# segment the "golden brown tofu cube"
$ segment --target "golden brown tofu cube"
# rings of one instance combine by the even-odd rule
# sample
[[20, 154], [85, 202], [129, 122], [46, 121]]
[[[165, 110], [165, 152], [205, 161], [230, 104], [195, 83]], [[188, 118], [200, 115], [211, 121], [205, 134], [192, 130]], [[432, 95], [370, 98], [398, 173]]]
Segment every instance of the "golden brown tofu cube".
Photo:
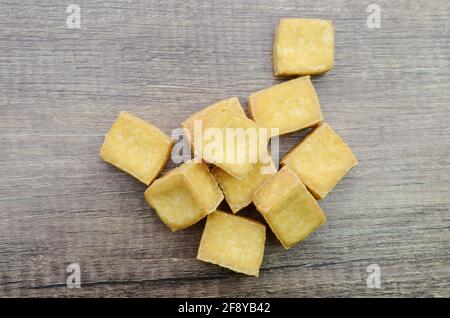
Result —
[[190, 161], [170, 171], [165, 175], [158, 179], [146, 190], [145, 195], [146, 199], [150, 206], [154, 208], [162, 221], [173, 231], [185, 228], [197, 222], [204, 217], [215, 210], [223, 199], [223, 195], [215, 179], [209, 171], [208, 166], [204, 163], [197, 163]]
[[242, 217], [219, 211], [216, 211], [208, 216], [196, 259], [215, 264], [232, 270], [241, 273], [254, 276], [259, 276], [259, 269], [263, 259], [265, 240], [265, 226], [255, 221]]
[[325, 123], [320, 125], [311, 132], [292, 150], [282, 159], [281, 163], [290, 168], [300, 176], [300, 178], [317, 199], [321, 199], [325, 197], [344, 176], [351, 168], [357, 165], [357, 159], [349, 147], [333, 130], [328, 124]]
[[275, 35], [273, 53], [275, 75], [280, 76], [307, 75], [321, 74], [331, 69], [334, 63], [334, 34], [332, 22], [327, 20], [289, 18], [280, 20]]
[[166, 135], [156, 127], [138, 118], [127, 112], [121, 112], [117, 119], [106, 136], [100, 152], [101, 158], [107, 162], [128, 173], [147, 185], [149, 185], [159, 174], [167, 162], [174, 142]]
[[194, 120], [200, 120], [202, 121], [207, 118], [215, 115], [217, 111], [225, 109], [240, 115], [246, 117], [245, 113], [237, 97], [232, 97], [215, 103], [195, 113], [186, 119], [181, 125], [184, 129], [189, 140], [192, 141], [194, 137]]
[[224, 109], [214, 112], [214, 115], [203, 120], [201, 138], [195, 137], [194, 144], [194, 152], [196, 156], [219, 167], [238, 179], [245, 177], [256, 164], [259, 158], [267, 155], [268, 132], [253, 121], [239, 114]]
[[258, 188], [261, 183], [272, 175], [277, 172], [272, 160], [268, 160], [269, 162], [264, 163], [259, 161], [255, 166], [244, 178], [240, 180], [232, 176], [223, 170], [217, 167], [213, 167], [211, 171], [216, 178], [224, 194], [225, 198], [233, 213], [237, 213], [238, 211], [252, 203], [253, 193]]
[[322, 224], [326, 222], [326, 217], [314, 197], [310, 194], [297, 175], [287, 167], [283, 167], [279, 172], [272, 177], [266, 180], [254, 193], [253, 201], [257, 209], [263, 216], [276, 236], [287, 250], [288, 249], [304, 239]]
[[312, 126], [322, 121], [323, 119], [318, 97], [308, 75], [288, 81], [257, 92], [248, 97], [249, 109], [252, 117], [257, 123], [266, 128], [279, 128], [279, 134], [284, 134]]

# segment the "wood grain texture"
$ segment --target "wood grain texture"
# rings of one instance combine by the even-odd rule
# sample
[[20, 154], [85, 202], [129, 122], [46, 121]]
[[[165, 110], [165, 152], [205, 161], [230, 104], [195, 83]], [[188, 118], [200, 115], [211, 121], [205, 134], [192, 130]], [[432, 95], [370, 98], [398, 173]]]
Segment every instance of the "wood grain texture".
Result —
[[[66, 25], [66, 3], [58, 1], [0, 1], [0, 296], [260, 296], [264, 297], [347, 296], [450, 296], [450, 42], [449, 35], [450, 7], [447, 1], [376, 1], [381, 9], [382, 24], [380, 29], [369, 29], [366, 25], [368, 3], [356, 0], [322, 1], [267, 0], [257, 1], [124, 1], [76, 0], [81, 7], [82, 29], [68, 29]], [[311, 17], [331, 19], [335, 26], [335, 67], [326, 75], [313, 78], [325, 118], [353, 149], [360, 162], [321, 204], [328, 217], [328, 223], [297, 247], [286, 252], [270, 232], [260, 278], [246, 277], [195, 259], [204, 220], [188, 229], [172, 234], [160, 221], [144, 200], [144, 185], [100, 160], [98, 154], [104, 135], [120, 111], [127, 110], [155, 124], [168, 134], [190, 114], [215, 101], [237, 95], [245, 105], [247, 95], [281, 81], [273, 77], [271, 49], [275, 27], [281, 17]], [[66, 288], [66, 266], [73, 262], [81, 264], [82, 289]], [[373, 263], [381, 267], [381, 289], [371, 289], [366, 287], [366, 266]], [[296, 144], [304, 132], [282, 136], [280, 143], [282, 155]], [[242, 213], [258, 217], [252, 207]]]

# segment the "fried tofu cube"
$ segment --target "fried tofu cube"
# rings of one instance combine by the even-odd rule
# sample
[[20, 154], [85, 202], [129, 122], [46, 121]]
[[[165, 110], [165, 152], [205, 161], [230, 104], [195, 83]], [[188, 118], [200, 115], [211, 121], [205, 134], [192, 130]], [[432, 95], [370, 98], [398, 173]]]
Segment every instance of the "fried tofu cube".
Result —
[[318, 97], [308, 75], [299, 78], [284, 82], [252, 94], [248, 99], [250, 113], [252, 117], [257, 123], [266, 128], [278, 128], [280, 134], [284, 134], [305, 128], [315, 125], [323, 120], [322, 114]]
[[255, 166], [244, 178], [240, 180], [232, 176], [223, 170], [217, 167], [214, 167], [210, 170], [218, 182], [224, 194], [225, 198], [233, 213], [237, 213], [238, 211], [252, 203], [253, 194], [260, 184], [272, 175], [277, 171], [271, 159], [266, 162], [259, 161]]
[[215, 179], [209, 171], [208, 166], [204, 163], [197, 163], [193, 161], [189, 161], [170, 171], [165, 175], [154, 181], [152, 185], [146, 190], [145, 197], [150, 206], [154, 208], [157, 214], [163, 222], [173, 231], [183, 229], [194, 224], [210, 213], [214, 212], [223, 199], [223, 195]]
[[333, 130], [328, 124], [324, 123], [316, 128], [311, 132], [292, 150], [282, 159], [281, 164], [290, 168], [297, 173], [302, 181], [317, 199], [323, 199], [345, 175], [351, 168], [357, 165], [357, 160], [350, 148]]
[[191, 142], [194, 137], [194, 123], [196, 119], [202, 121], [206, 118], [211, 116], [215, 116], [216, 112], [223, 109], [231, 111], [246, 117], [246, 115], [237, 97], [232, 97], [215, 103], [195, 113], [186, 119], [181, 125], [184, 129], [187, 136]]
[[259, 158], [267, 155], [268, 132], [253, 121], [235, 112], [224, 109], [214, 111], [214, 115], [203, 120], [201, 138], [195, 137], [194, 144], [194, 153], [198, 157], [221, 168], [231, 175], [239, 179], [245, 177], [256, 164]]
[[273, 53], [275, 76], [309, 75], [321, 74], [331, 69], [334, 63], [334, 34], [332, 22], [327, 20], [313, 19], [309, 19], [287, 18], [280, 21], [276, 30], [275, 35]]
[[101, 158], [105, 161], [128, 173], [147, 185], [149, 185], [158, 175], [164, 167], [168, 160], [173, 145], [173, 141], [169, 137], [156, 127], [133, 115], [127, 112], [121, 112], [119, 116], [112, 126], [105, 139], [100, 151]]
[[263, 216], [276, 236], [280, 241], [286, 250], [304, 239], [322, 224], [326, 221], [325, 215], [315, 199], [308, 191], [297, 175], [287, 167], [283, 167], [279, 172], [264, 182], [255, 192], [253, 197], [253, 201], [257, 209]]
[[264, 225], [253, 220], [220, 211], [216, 211], [208, 216], [200, 244], [197, 256], [198, 260], [215, 264], [232, 270], [241, 273], [254, 276], [259, 276], [259, 269], [263, 259], [266, 234]]

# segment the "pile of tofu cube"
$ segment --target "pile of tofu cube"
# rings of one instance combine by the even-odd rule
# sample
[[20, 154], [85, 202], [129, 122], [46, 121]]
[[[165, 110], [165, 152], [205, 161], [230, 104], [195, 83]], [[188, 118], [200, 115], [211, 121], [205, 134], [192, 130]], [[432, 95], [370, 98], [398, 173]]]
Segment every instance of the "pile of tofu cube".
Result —
[[[194, 158], [159, 176], [169, 159], [174, 141], [155, 126], [126, 112], [121, 113], [106, 136], [100, 152], [101, 158], [149, 186], [145, 193], [145, 198], [164, 224], [174, 231], [184, 229], [207, 217], [197, 256], [199, 260], [215, 264], [245, 274], [257, 276], [263, 259], [266, 236], [266, 225], [255, 220], [237, 215], [240, 210], [253, 203], [284, 248], [289, 249], [304, 239], [327, 220], [317, 201], [324, 198], [358, 161], [349, 147], [323, 119], [318, 97], [310, 79], [310, 75], [323, 74], [334, 66], [334, 35], [332, 23], [326, 20], [288, 18], [280, 21], [275, 34], [273, 53], [275, 76], [298, 77], [257, 92], [248, 97], [249, 119], [236, 96], [220, 101], [201, 110], [186, 119], [181, 125], [193, 150]], [[258, 140], [267, 150], [270, 138], [307, 128], [313, 128], [281, 161], [282, 168], [278, 170], [272, 160], [269, 152], [252, 160], [247, 156], [250, 150], [223, 139], [221, 146], [224, 154], [242, 154], [243, 161], [223, 160], [212, 152], [205, 150], [211, 141], [206, 132], [211, 127], [225, 135], [228, 128], [239, 128], [269, 131], [265, 136], [257, 135]], [[216, 210], [224, 198], [232, 213]], [[200, 133], [196, 132], [196, 123], [200, 123]]]

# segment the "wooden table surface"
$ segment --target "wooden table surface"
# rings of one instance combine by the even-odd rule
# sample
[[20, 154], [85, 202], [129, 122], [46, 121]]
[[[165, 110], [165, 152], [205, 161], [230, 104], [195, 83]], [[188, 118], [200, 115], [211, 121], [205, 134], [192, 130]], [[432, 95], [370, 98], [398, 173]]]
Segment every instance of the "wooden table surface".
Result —
[[[375, 3], [381, 10], [381, 28], [368, 28], [368, 1], [316, 1], [272, 0], [254, 1], [125, 1], [73, 0], [81, 7], [81, 29], [69, 29], [66, 24], [68, 3], [57, 1], [0, 1], [0, 296], [260, 296], [264, 297], [347, 296], [450, 296], [450, 7], [448, 1], [379, 1]], [[247, 277], [195, 259], [204, 221], [176, 233], [170, 233], [143, 199], [144, 185], [100, 160], [98, 153], [105, 134], [120, 111], [127, 110], [158, 126], [169, 135], [188, 115], [220, 99], [238, 95], [246, 108], [246, 97], [253, 92], [279, 82], [272, 72], [272, 48], [274, 29], [282, 17], [308, 17], [332, 19], [335, 26], [335, 67], [325, 75], [313, 78], [325, 118], [354, 150], [360, 162], [321, 204], [329, 221], [301, 244], [286, 252], [269, 232], [260, 278]], [[72, 263], [80, 264], [81, 289], [68, 289], [66, 267]], [[366, 282], [370, 263], [380, 267], [381, 288], [369, 288]], [[298, 142], [304, 132], [284, 136], [279, 140], [282, 155]], [[257, 216], [253, 208], [247, 208], [242, 215]]]

